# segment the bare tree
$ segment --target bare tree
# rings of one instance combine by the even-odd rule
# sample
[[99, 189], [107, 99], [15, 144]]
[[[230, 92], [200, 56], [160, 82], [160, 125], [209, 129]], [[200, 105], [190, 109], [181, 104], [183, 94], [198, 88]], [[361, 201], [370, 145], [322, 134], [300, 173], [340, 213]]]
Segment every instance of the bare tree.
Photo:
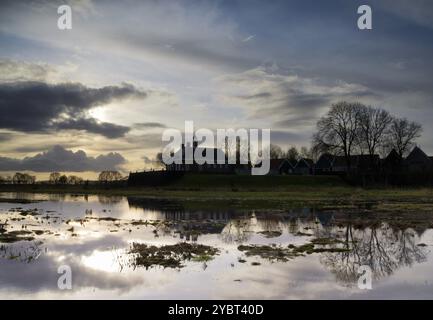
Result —
[[360, 132], [359, 131], [360, 147], [366, 150], [370, 157], [371, 161], [373, 161], [373, 157], [377, 152], [379, 147], [385, 143], [386, 133], [393, 119], [389, 112], [385, 110], [369, 106], [367, 107], [362, 107], [359, 114], [360, 118], [359, 124]]
[[108, 182], [118, 181], [122, 179], [122, 175], [117, 171], [102, 171], [99, 175], [98, 180], [101, 182], [107, 183]]
[[300, 157], [309, 159], [312, 158], [312, 154], [311, 149], [310, 151], [307, 147], [303, 146], [302, 146], [300, 150]]
[[67, 184], [73, 184], [71, 185], [81, 184], [83, 183], [83, 179], [80, 177], [73, 175], [69, 175], [71, 176], [68, 176], [67, 180]]
[[49, 182], [52, 184], [57, 184], [59, 181], [59, 179], [61, 175], [59, 172], [51, 172], [49, 178]]
[[414, 146], [415, 140], [421, 136], [422, 129], [421, 125], [415, 122], [410, 121], [405, 118], [394, 118], [391, 123], [389, 129], [387, 136], [387, 144], [389, 149], [395, 149], [398, 154], [401, 158]]
[[13, 183], [12, 182], [12, 177], [10, 176], [4, 176], [0, 177], [0, 183], [7, 184]]
[[67, 176], [65, 175], [61, 175], [58, 180], [58, 183], [61, 184], [67, 184], [68, 180]]
[[348, 103], [343, 101], [332, 105], [331, 108], [325, 116], [321, 117], [317, 123], [317, 132], [313, 137], [313, 150], [316, 152], [331, 152], [344, 155], [348, 169], [351, 167], [351, 156], [354, 150], [357, 146], [360, 123], [360, 110], [365, 107], [359, 103]]
[[284, 152], [283, 152], [281, 147], [277, 145], [273, 144], [271, 144], [270, 147], [270, 158], [273, 159], [280, 159], [284, 157]]
[[13, 184], [34, 184], [36, 180], [36, 176], [32, 176], [26, 173], [22, 173], [18, 172], [16, 173], [15, 173], [12, 179]]
[[291, 146], [293, 147], [289, 148], [286, 154], [286, 156], [290, 161], [295, 162], [297, 161], [299, 157], [299, 153], [296, 147], [295, 146]]

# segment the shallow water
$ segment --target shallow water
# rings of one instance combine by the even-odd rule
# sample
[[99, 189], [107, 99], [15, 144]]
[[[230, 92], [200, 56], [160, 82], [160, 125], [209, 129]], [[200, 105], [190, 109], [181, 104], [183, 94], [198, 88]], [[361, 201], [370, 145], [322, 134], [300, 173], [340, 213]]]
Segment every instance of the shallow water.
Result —
[[[28, 299], [112, 298], [117, 299], [291, 299], [367, 299], [433, 298], [433, 261], [431, 250], [433, 243], [433, 216], [421, 216], [407, 224], [396, 223], [397, 219], [391, 214], [385, 215], [372, 212], [351, 213], [340, 210], [317, 211], [311, 208], [299, 208], [286, 212], [236, 211], [187, 211], [178, 203], [120, 197], [31, 194], [0, 193], [0, 223], [3, 227], [2, 235], [21, 230], [26, 240], [3, 241], [0, 245], [0, 298], [7, 299], [23, 298]], [[183, 260], [180, 268], [166, 268], [156, 265], [146, 268], [136, 262], [134, 254], [129, 253], [132, 243], [143, 243], [160, 247], [184, 242], [202, 244], [217, 248], [220, 253], [205, 261], [197, 259]], [[239, 249], [240, 245], [272, 245], [276, 248], [284, 248], [311, 243], [315, 239], [337, 240], [331, 247], [343, 250], [329, 250], [330, 244], [319, 245], [323, 252], [304, 253], [285, 260], [248, 255]], [[358, 289], [359, 265], [367, 265], [371, 268], [373, 277], [371, 290]], [[72, 290], [58, 289], [58, 268], [63, 265], [70, 266], [72, 274]]]

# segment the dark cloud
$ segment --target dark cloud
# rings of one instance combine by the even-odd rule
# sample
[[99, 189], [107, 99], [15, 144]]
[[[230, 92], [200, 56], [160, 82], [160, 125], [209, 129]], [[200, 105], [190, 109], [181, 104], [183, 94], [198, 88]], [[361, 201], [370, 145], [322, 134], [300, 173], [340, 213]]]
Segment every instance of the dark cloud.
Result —
[[250, 95], [239, 96], [239, 98], [249, 100], [253, 99], [268, 98], [272, 96], [272, 94], [268, 92], [263, 92], [261, 93]]
[[135, 123], [134, 126], [135, 128], [142, 129], [159, 128], [166, 128], [166, 125], [163, 124], [158, 122], [147, 122], [143, 123]]
[[102, 135], [108, 138], [115, 138], [124, 136], [130, 129], [127, 127], [105, 122], [98, 122], [92, 118], [80, 118], [78, 119], [70, 119], [62, 121], [55, 125], [55, 128], [61, 130], [70, 129], [79, 130], [83, 130], [88, 132]]
[[[14, 148], [13, 149], [14, 152], [30, 154], [29, 153], [41, 152], [40, 151], [45, 149], [46, 150], [51, 149], [57, 146], [59, 144], [57, 143], [50, 144], [46, 143], [33, 143], [32, 145], [20, 146], [18, 146]], [[74, 148], [80, 146], [80, 144], [72, 142], [62, 142], [62, 147], [65, 148]]]
[[100, 88], [90, 88], [78, 83], [50, 84], [42, 82], [14, 82], [0, 84], [0, 128], [4, 128], [24, 132], [46, 132], [55, 129], [71, 129], [82, 130], [103, 135], [109, 138], [122, 137], [130, 128], [108, 123], [100, 122], [88, 116], [87, 112], [94, 107], [106, 104], [112, 101], [132, 97], [146, 97], [146, 93], [142, 92], [131, 85], [125, 84], [121, 86], [108, 86]]
[[61, 146], [55, 146], [47, 151], [38, 154], [32, 157], [27, 157], [20, 159], [0, 157], [0, 171], [28, 170], [38, 172], [63, 171], [83, 172], [84, 171], [118, 170], [120, 166], [126, 162], [125, 158], [120, 153], [109, 153], [105, 155], [100, 155], [96, 157], [91, 157], [81, 150], [74, 152], [66, 149]]

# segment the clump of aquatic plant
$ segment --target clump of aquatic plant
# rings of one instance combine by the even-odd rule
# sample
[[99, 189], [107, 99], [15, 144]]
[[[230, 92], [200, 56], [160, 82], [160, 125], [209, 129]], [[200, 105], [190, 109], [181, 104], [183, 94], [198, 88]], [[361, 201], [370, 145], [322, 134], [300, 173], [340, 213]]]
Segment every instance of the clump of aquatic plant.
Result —
[[242, 245], [238, 246], [238, 250], [243, 252], [248, 257], [258, 256], [258, 257], [272, 261], [280, 261], [285, 262], [293, 258], [307, 254], [326, 252], [343, 252], [348, 251], [351, 249], [338, 247], [335, 245], [342, 243], [341, 240], [328, 238], [315, 238], [311, 242], [296, 246], [291, 244], [286, 247], [274, 245]]
[[149, 245], [141, 243], [133, 243], [128, 253], [133, 255], [132, 264], [135, 268], [136, 266], [148, 268], [157, 266], [161, 266], [165, 268], [180, 268], [184, 266], [183, 261], [190, 260], [204, 262], [211, 260], [215, 255], [219, 253], [218, 249], [207, 245], [186, 243], [186, 241], [172, 245], [166, 245], [158, 247], [153, 245]]
[[287, 261], [295, 256], [294, 252], [288, 248], [283, 247], [279, 246], [259, 245], [238, 245], [238, 250], [242, 251], [247, 257], [256, 256], [273, 261], [283, 261], [283, 262]]

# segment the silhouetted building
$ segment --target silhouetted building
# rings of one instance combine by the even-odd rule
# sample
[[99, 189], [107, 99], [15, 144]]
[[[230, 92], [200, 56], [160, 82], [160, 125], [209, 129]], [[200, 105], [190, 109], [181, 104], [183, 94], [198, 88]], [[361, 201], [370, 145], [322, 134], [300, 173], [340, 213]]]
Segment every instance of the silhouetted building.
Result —
[[[174, 153], [173, 157], [181, 159], [181, 163], [174, 163], [166, 166], [166, 171], [196, 172], [211, 173], [234, 173], [235, 166], [227, 163], [227, 158], [225, 154], [221, 149], [215, 148], [206, 148], [198, 147], [198, 142], [194, 141], [192, 147], [190, 143], [186, 145], [183, 144], [179, 150]], [[209, 157], [208, 153], [210, 153], [210, 157], [214, 164], [205, 163], [201, 164], [197, 163], [194, 156], [197, 152], [204, 157]], [[225, 164], [218, 164], [217, 161], [219, 159], [224, 159]]]
[[314, 170], [316, 174], [338, 174], [352, 172], [362, 172], [373, 171], [379, 168], [380, 164], [380, 159], [378, 155], [353, 155], [349, 157], [350, 163], [350, 168], [349, 168], [347, 160], [345, 156], [334, 156], [330, 154], [322, 154], [319, 158], [315, 166]]
[[404, 161], [404, 165], [408, 172], [424, 172], [431, 171], [432, 169], [432, 161], [419, 147], [415, 147]]
[[288, 159], [271, 159], [270, 162], [270, 169], [269, 174], [272, 175], [281, 175], [290, 174], [294, 173], [294, 169], [295, 165], [291, 163]]
[[294, 173], [297, 174], [306, 175], [313, 174], [314, 172], [314, 161], [311, 159], [306, 158], [302, 158], [300, 159], [299, 159], [294, 169]]
[[315, 165], [315, 174], [330, 174], [332, 173], [333, 163], [335, 157], [328, 153], [326, 153], [321, 155]]
[[395, 149], [392, 149], [390, 153], [381, 161], [381, 167], [384, 172], [389, 174], [390, 173], [398, 173], [402, 171], [402, 159]]

